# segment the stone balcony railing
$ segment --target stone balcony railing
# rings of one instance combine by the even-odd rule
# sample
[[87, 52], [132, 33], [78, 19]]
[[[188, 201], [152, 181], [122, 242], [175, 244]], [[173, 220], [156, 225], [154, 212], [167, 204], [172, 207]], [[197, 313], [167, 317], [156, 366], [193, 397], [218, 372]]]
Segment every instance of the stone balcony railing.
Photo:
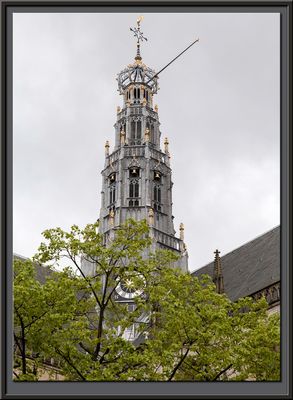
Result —
[[154, 237], [158, 243], [162, 244], [175, 250], [180, 251], [180, 239], [176, 238], [176, 237], [162, 232], [154, 228], [153, 227]]
[[119, 149], [118, 149], [108, 156], [109, 165], [110, 164], [111, 164], [118, 160], [119, 158]]
[[151, 149], [150, 151], [151, 155], [152, 158], [163, 163], [167, 163], [168, 161], [168, 154], [167, 156], [164, 152], [163, 154], [162, 152], [155, 149]]
[[[133, 145], [129, 146], [124, 146], [123, 148], [125, 157], [142, 157], [146, 156], [146, 146], [144, 145]], [[162, 152], [151, 147], [149, 147], [150, 155], [151, 158], [155, 159], [155, 160], [168, 165], [168, 155]], [[107, 157], [108, 164], [112, 164], [119, 159], [119, 155], [120, 149], [117, 149], [111, 154]]]
[[124, 156], [136, 156], [134, 157], [140, 156], [144, 156], [145, 154], [145, 146], [141, 145], [138, 145], [134, 146], [130, 146], [132, 147], [124, 146]]
[[[156, 111], [154, 111], [151, 107], [147, 106], [146, 105], [146, 109], [147, 111], [149, 116], [155, 119], [158, 119], [158, 115]], [[137, 107], [130, 107], [130, 115], [142, 115], [142, 109]], [[127, 117], [127, 109], [123, 108], [125, 109], [121, 109], [117, 114], [118, 120]]]

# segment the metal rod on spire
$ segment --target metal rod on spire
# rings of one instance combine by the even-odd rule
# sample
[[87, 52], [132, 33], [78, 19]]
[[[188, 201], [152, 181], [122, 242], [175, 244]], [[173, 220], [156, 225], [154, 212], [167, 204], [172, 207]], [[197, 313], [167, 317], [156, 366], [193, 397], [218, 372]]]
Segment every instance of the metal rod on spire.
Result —
[[185, 49], [173, 59], [157, 73], [150, 79], [145, 83], [147, 84], [152, 80], [155, 78], [164, 70], [172, 63], [178, 58], [192, 46], [197, 42], [199, 41], [199, 38], [197, 39], [193, 42]]

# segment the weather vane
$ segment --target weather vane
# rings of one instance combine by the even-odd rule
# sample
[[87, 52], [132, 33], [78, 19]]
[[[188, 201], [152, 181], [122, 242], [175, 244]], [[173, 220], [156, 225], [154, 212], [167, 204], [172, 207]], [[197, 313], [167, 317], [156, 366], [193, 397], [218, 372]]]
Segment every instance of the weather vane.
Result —
[[137, 20], [137, 27], [133, 28], [130, 28], [130, 29], [134, 34], [134, 35], [137, 39], [137, 54], [135, 58], [137, 60], [141, 60], [140, 49], [140, 42], [144, 41], [143, 40], [147, 41], [147, 38], [143, 36], [143, 32], [141, 32], [140, 28], [140, 24], [143, 19], [143, 16], [139, 16]]

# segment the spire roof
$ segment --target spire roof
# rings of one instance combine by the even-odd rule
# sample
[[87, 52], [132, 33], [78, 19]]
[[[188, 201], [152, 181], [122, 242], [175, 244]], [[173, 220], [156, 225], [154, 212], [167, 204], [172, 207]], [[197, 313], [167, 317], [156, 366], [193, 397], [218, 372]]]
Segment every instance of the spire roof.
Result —
[[153, 94], [157, 93], [158, 88], [158, 78], [156, 75], [156, 71], [150, 68], [143, 63], [140, 50], [141, 42], [143, 41], [147, 41], [147, 38], [143, 36], [143, 33], [140, 29], [140, 24], [143, 18], [141, 15], [137, 20], [137, 27], [129, 29], [134, 33], [134, 35], [137, 39], [137, 49], [135, 59], [133, 64], [130, 64], [118, 74], [117, 80], [118, 82], [118, 88], [121, 95], [129, 85], [138, 83], [147, 85], [151, 89]]

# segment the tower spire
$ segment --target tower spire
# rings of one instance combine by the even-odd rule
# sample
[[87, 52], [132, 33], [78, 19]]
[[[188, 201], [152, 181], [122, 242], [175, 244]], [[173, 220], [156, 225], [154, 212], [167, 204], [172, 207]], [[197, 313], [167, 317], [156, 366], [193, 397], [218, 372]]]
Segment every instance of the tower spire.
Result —
[[158, 78], [152, 79], [149, 84], [145, 84], [157, 73], [142, 62], [140, 45], [142, 41], [147, 40], [141, 30], [142, 17], [138, 17], [135, 28], [129, 28], [135, 37], [137, 48], [135, 60], [120, 72], [117, 77], [119, 94], [123, 96], [123, 104], [121, 108], [117, 108], [115, 127], [115, 143], [111, 153], [109, 141], [105, 146], [105, 165], [102, 172], [103, 180], [100, 219], [100, 233], [104, 234], [106, 245], [111, 238], [116, 227], [122, 224], [129, 218], [148, 221], [154, 248], [166, 248], [175, 252], [179, 257], [175, 264], [186, 272], [188, 268], [188, 255], [183, 239], [183, 225], [181, 226], [180, 237], [176, 237], [173, 220], [172, 209], [172, 173], [170, 165], [170, 157], [167, 138], [161, 150], [161, 135], [158, 108], [153, 108], [153, 97], [158, 91]]
[[147, 41], [147, 38], [143, 36], [143, 32], [141, 32], [140, 28], [140, 24], [143, 19], [143, 16], [139, 16], [137, 19], [137, 27], [133, 28], [130, 28], [130, 29], [134, 34], [134, 35], [137, 39], [137, 51], [135, 59], [138, 64], [142, 59], [140, 52], [140, 42], [144, 41], [143, 40]]

